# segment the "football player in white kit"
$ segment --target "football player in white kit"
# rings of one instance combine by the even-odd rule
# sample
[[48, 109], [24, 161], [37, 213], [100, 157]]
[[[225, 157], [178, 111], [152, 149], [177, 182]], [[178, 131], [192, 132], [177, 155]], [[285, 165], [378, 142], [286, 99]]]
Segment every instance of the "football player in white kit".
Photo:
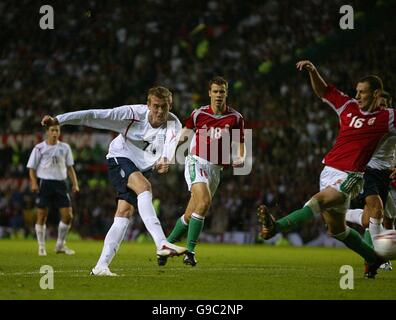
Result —
[[29, 169], [29, 174], [32, 192], [37, 193], [36, 203], [37, 211], [37, 218], [35, 228], [39, 248], [38, 252], [39, 256], [47, 256], [45, 244], [46, 222], [48, 214], [48, 208], [52, 205], [53, 208], [58, 208], [61, 216], [58, 228], [58, 236], [55, 249], [55, 253], [64, 253], [68, 255], [75, 254], [74, 250], [68, 248], [65, 244], [66, 237], [71, 225], [73, 216], [70, 198], [65, 180], [69, 177], [72, 183], [72, 192], [79, 192], [77, 176], [73, 167], [74, 162], [70, 146], [66, 143], [59, 141], [60, 129], [60, 125], [53, 125], [46, 128], [46, 140], [36, 145], [30, 155], [27, 165]]
[[[349, 209], [346, 214], [346, 220], [366, 228], [364, 237], [365, 241], [373, 246], [372, 238], [384, 231], [383, 222], [385, 218], [384, 211], [387, 205], [388, 201], [393, 202], [389, 195], [390, 189], [391, 175], [395, 166], [396, 148], [396, 134], [390, 134], [384, 137], [378, 146], [374, 154], [368, 164], [364, 176], [364, 186], [358, 198], [359, 203], [359, 207], [365, 209]], [[391, 96], [386, 92], [382, 92], [380, 97], [379, 104], [382, 108], [387, 108], [391, 107]], [[390, 261], [381, 266], [381, 269], [392, 270]], [[392, 204], [391, 202], [388, 207], [388, 211]]]
[[137, 208], [144, 224], [151, 235], [157, 248], [157, 256], [177, 256], [185, 253], [186, 249], [172, 244], [167, 241], [152, 203], [152, 193], [151, 184], [147, 178], [153, 169], [161, 174], [169, 170], [169, 160], [173, 157], [176, 147], [179, 133], [181, 129], [181, 123], [175, 115], [169, 112], [172, 102], [172, 94], [166, 87], [155, 87], [148, 90], [147, 104], [126, 105], [112, 109], [97, 109], [78, 111], [59, 115], [54, 118], [46, 115], [42, 121], [43, 125], [53, 124], [68, 125], [83, 125], [95, 128], [111, 130], [120, 134], [110, 144], [107, 156], [110, 180], [117, 191], [117, 207], [113, 224], [105, 237], [103, 250], [96, 265], [92, 270], [90, 274], [100, 276], [117, 276], [109, 270], [109, 266], [121, 243], [130, 221], [129, 219]]

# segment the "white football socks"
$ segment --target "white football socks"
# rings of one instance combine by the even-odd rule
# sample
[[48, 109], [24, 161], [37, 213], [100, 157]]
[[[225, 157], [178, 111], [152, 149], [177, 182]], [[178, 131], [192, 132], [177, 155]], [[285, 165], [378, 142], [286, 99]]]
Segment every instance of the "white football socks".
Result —
[[46, 227], [45, 223], [44, 225], [35, 224], [35, 228], [37, 239], [39, 246], [44, 247], [45, 247], [45, 239]]
[[64, 222], [60, 221], [58, 227], [58, 236], [56, 246], [60, 248], [64, 245], [67, 234], [71, 226], [71, 224], [65, 224]]
[[375, 236], [381, 233], [384, 229], [382, 226], [383, 217], [379, 219], [370, 217], [369, 222], [369, 231], [372, 239], [374, 239]]
[[157, 251], [161, 249], [163, 244], [167, 242], [165, 235], [152, 203], [152, 192], [146, 191], [141, 193], [137, 196], [138, 202], [138, 210], [142, 220], [146, 228], [149, 232], [153, 239], [157, 248]]
[[348, 209], [346, 213], [346, 221], [357, 224], [361, 226], [363, 226], [362, 221], [363, 213], [363, 209]]
[[124, 237], [130, 222], [129, 218], [119, 217], [114, 217], [114, 221], [105, 238], [103, 247], [101, 255], [96, 265], [95, 269], [108, 267], [119, 248], [120, 244]]

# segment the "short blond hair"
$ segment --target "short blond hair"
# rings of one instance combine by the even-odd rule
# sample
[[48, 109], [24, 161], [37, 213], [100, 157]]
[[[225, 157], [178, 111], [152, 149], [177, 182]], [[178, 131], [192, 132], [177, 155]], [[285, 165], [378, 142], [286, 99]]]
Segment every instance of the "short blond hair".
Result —
[[160, 99], [164, 99], [167, 103], [171, 104], [172, 100], [172, 94], [170, 90], [166, 88], [161, 86], [156, 86], [158, 87], [153, 87], [148, 90], [148, 95], [147, 99], [149, 103], [150, 101], [150, 97], [153, 96], [154, 96]]

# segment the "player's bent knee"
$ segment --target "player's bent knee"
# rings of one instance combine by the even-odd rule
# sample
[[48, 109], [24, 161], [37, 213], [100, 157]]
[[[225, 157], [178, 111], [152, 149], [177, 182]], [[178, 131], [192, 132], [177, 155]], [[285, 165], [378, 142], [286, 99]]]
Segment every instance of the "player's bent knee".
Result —
[[304, 205], [310, 207], [312, 211], [315, 215], [320, 214], [321, 210], [321, 208], [320, 203], [318, 199], [314, 197], [313, 197]]

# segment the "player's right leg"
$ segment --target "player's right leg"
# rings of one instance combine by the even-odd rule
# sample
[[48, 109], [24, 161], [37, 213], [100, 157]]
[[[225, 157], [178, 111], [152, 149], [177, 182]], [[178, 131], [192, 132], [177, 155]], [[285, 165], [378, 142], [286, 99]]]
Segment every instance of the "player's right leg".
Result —
[[38, 243], [38, 255], [41, 256], [47, 256], [45, 242], [46, 226], [46, 222], [48, 214], [48, 208], [37, 208], [37, 218], [35, 226], [36, 235]]
[[273, 220], [265, 206], [259, 207], [258, 211], [259, 219], [262, 225], [261, 232], [261, 236], [265, 239], [269, 239], [279, 232], [286, 232], [298, 229], [305, 223], [313, 218], [314, 215], [319, 215], [323, 210], [344, 204], [347, 193], [358, 193], [361, 187], [362, 181], [362, 177], [354, 173], [348, 174], [342, 171], [329, 167], [325, 167], [322, 171], [320, 178], [320, 187], [321, 191], [313, 196], [301, 209], [294, 211], [288, 215], [276, 221]]
[[197, 262], [195, 258], [195, 248], [200, 235], [203, 229], [205, 217], [210, 207], [212, 199], [208, 184], [204, 182], [199, 182], [192, 184], [191, 189], [192, 198], [194, 199], [194, 206], [190, 208], [192, 212], [184, 215], [187, 221], [189, 220], [187, 236], [187, 252], [184, 258], [184, 263], [188, 265], [195, 266]]
[[383, 203], [380, 196], [378, 195], [371, 195], [366, 197], [366, 202], [365, 211], [367, 211], [369, 218], [369, 231], [372, 238], [381, 233], [384, 229], [382, 225], [384, 213], [384, 208]]
[[101, 255], [95, 267], [91, 270], [91, 275], [100, 276], [116, 276], [117, 274], [113, 273], [109, 270], [109, 266], [117, 251], [124, 237], [130, 222], [129, 218], [133, 215], [134, 210], [133, 206], [125, 200], [119, 199], [118, 201], [116, 215], [115, 213], [114, 221], [107, 234], [106, 235]]

